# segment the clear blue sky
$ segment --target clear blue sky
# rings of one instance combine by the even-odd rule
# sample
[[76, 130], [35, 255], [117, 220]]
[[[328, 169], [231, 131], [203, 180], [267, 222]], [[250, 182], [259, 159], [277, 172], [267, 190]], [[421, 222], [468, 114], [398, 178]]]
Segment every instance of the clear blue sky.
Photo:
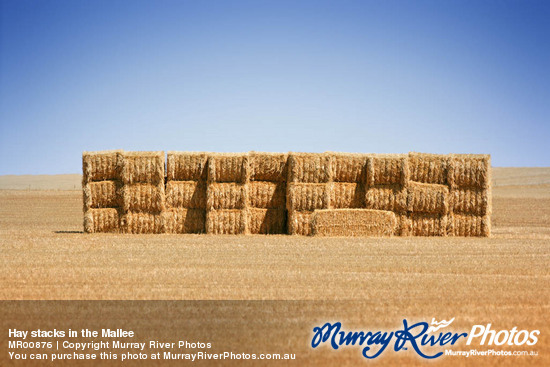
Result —
[[156, 1], [0, 0], [0, 174], [81, 173], [81, 153], [85, 150], [121, 149], [132, 150], [242, 151], [338, 151], [388, 153], [415, 151], [439, 153], [491, 153], [494, 166], [550, 166], [550, 1]]

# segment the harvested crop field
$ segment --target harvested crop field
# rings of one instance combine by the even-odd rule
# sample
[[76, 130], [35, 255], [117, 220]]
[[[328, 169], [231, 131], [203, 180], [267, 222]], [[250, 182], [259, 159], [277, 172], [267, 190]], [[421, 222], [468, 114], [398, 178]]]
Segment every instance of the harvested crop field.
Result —
[[[550, 330], [548, 323], [550, 302], [550, 168], [494, 168], [492, 238], [432, 238], [398, 237], [392, 238], [330, 237], [317, 238], [281, 235], [224, 236], [220, 235], [135, 235], [82, 233], [82, 191], [56, 191], [54, 183], [46, 190], [10, 190], [25, 186], [12, 177], [7, 180], [0, 179], [0, 299], [13, 300], [287, 300], [283, 308], [273, 307], [272, 321], [277, 319], [283, 327], [296, 330], [292, 340], [278, 343], [288, 347], [290, 341], [308, 362], [349, 365], [363, 362], [359, 349], [336, 351], [327, 348], [312, 351], [301, 335], [309, 335], [312, 326], [319, 322], [347, 319], [356, 330], [380, 327], [397, 328], [403, 318], [423, 320], [456, 318], [454, 328], [491, 323], [495, 329], [541, 329], [538, 345], [524, 349], [538, 351], [539, 357], [519, 357], [522, 363], [545, 365], [550, 364]], [[445, 364], [462, 364], [475, 361], [477, 365], [518, 364], [520, 360], [512, 358], [482, 357], [472, 360], [445, 357]], [[388, 351], [384, 361], [397, 365], [422, 361], [410, 353], [401, 354]], [[63, 188], [71, 186], [63, 177]], [[234, 323], [244, 322], [235, 316]]]

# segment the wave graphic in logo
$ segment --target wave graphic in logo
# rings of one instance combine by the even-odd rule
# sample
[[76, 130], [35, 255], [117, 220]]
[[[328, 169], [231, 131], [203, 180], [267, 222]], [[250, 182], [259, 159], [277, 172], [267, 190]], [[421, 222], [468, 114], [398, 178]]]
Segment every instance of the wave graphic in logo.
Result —
[[432, 318], [431, 326], [428, 327], [427, 333], [439, 331], [437, 330], [444, 328], [448, 326], [453, 322], [455, 318], [450, 319], [449, 321], [445, 320], [442, 320], [439, 322], [436, 321], [435, 318]]

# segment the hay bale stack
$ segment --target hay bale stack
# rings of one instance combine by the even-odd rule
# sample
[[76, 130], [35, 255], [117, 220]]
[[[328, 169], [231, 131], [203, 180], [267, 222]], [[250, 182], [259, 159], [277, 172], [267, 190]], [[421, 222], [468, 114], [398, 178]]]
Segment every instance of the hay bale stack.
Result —
[[308, 236], [312, 234], [312, 225], [313, 211], [306, 211], [288, 210], [288, 234], [293, 235], [297, 235]]
[[422, 183], [446, 185], [448, 184], [448, 178], [450, 162], [450, 156], [446, 155], [423, 153], [409, 152], [409, 158], [410, 180], [413, 181]]
[[375, 185], [368, 188], [365, 197], [365, 205], [366, 209], [391, 211], [397, 214], [402, 214], [407, 212], [407, 189], [399, 184], [394, 184], [392, 185]]
[[289, 183], [287, 191], [288, 193], [287, 202], [289, 211], [293, 210], [304, 211], [312, 211], [316, 209], [325, 209], [329, 208], [332, 193], [330, 189], [330, 183]]
[[82, 158], [83, 164], [83, 183], [85, 184], [89, 182], [112, 180], [120, 180], [120, 174], [122, 154], [123, 150], [108, 150], [110, 151], [87, 152], [83, 152]]
[[384, 185], [399, 185], [403, 187], [407, 186], [409, 179], [409, 164], [407, 155], [403, 154], [378, 154], [376, 155], [369, 155], [367, 163], [367, 185], [370, 187]]
[[206, 232], [210, 234], [249, 234], [247, 213], [248, 203], [248, 183], [250, 179], [249, 161], [249, 157], [248, 153], [219, 153], [209, 155], [208, 160], [206, 202]]
[[206, 232], [210, 234], [248, 234], [247, 209], [221, 209], [219, 210], [208, 210], [206, 216]]
[[449, 209], [449, 191], [447, 185], [431, 184], [427, 184], [415, 182], [411, 182], [408, 186], [407, 203], [407, 210], [411, 212], [418, 212], [440, 214], [446, 214]]
[[331, 207], [337, 209], [344, 209], [365, 208], [365, 201], [366, 195], [364, 183], [344, 182], [332, 182], [330, 191], [331, 197], [330, 199]]
[[84, 231], [87, 233], [112, 232], [118, 232], [120, 229], [120, 223], [121, 213], [120, 209], [116, 208], [107, 208], [95, 209], [91, 208], [84, 212]]
[[123, 183], [122, 192], [122, 203], [123, 215], [121, 218], [121, 230], [125, 233], [139, 234], [154, 233], [164, 233], [165, 187], [165, 156], [163, 151], [155, 151], [153, 152], [124, 152], [122, 155], [122, 161], [121, 178]]
[[286, 233], [286, 210], [282, 209], [272, 209], [250, 208], [247, 210], [249, 230], [251, 234], [282, 234]]
[[179, 234], [190, 233], [205, 233], [206, 219], [206, 211], [202, 209], [174, 208], [168, 208], [164, 213], [164, 219], [165, 233]]
[[365, 154], [347, 153], [336, 153], [328, 152], [324, 154], [332, 154], [331, 169], [331, 180], [335, 182], [350, 183], [363, 184], [366, 182], [367, 174], [367, 163], [369, 155]]
[[206, 229], [207, 182], [208, 166], [208, 154], [203, 152], [181, 152], [169, 151], [167, 155], [166, 209], [165, 214], [165, 227], [166, 233], [204, 233]]
[[490, 236], [491, 224], [491, 209], [492, 205], [491, 184], [490, 185], [491, 176], [490, 155], [454, 154], [450, 156], [450, 165], [448, 177], [449, 185], [451, 189], [450, 193], [451, 199], [451, 216], [448, 234], [452, 236]]
[[160, 184], [165, 182], [165, 156], [163, 151], [145, 152], [124, 152], [123, 154], [121, 178], [125, 185], [139, 183]]
[[247, 208], [250, 208], [247, 212], [248, 217], [247, 222], [249, 226], [249, 233], [254, 234], [281, 234], [286, 233], [287, 214], [286, 211], [286, 198], [288, 170], [288, 154], [278, 153], [249, 152], [249, 163], [250, 179], [247, 185]]
[[286, 182], [251, 181], [248, 185], [248, 193], [249, 207], [253, 208], [272, 209], [285, 209], [286, 205]]
[[82, 185], [83, 191], [84, 231], [88, 233], [103, 232], [118, 232], [120, 229], [120, 218], [122, 203], [122, 194], [121, 190], [122, 186], [121, 176], [122, 158], [123, 152], [119, 150], [114, 151], [90, 152], [83, 152], [82, 158], [83, 166], [83, 174]]
[[208, 153], [202, 152], [185, 152], [169, 151], [167, 154], [167, 181], [184, 181], [205, 182], [207, 178], [207, 171]]
[[331, 154], [325, 153], [290, 153], [288, 159], [289, 170], [288, 181], [294, 183], [327, 183], [331, 180], [332, 162], [332, 158]]
[[117, 208], [121, 206], [120, 197], [121, 199], [121, 193], [120, 191], [122, 187], [121, 182], [116, 180], [107, 180], [105, 181], [89, 182], [83, 186], [83, 192], [84, 208]]
[[408, 231], [408, 233], [404, 233], [401, 235], [420, 236], [447, 236], [447, 215], [443, 215], [435, 213], [408, 213], [408, 220], [401, 224], [401, 231]]
[[312, 234], [316, 236], [392, 236], [397, 225], [397, 219], [393, 212], [387, 211], [364, 209], [330, 209], [326, 210], [318, 210], [314, 211], [312, 221]]
[[479, 216], [481, 215], [463, 214], [456, 214], [454, 213], [449, 216], [448, 231], [448, 235], [452, 236], [475, 237], [486, 237], [490, 236], [491, 226], [489, 215]]
[[150, 213], [144, 212], [126, 212], [121, 218], [121, 228], [124, 233], [135, 234], [156, 234], [165, 233], [165, 216], [163, 212]]

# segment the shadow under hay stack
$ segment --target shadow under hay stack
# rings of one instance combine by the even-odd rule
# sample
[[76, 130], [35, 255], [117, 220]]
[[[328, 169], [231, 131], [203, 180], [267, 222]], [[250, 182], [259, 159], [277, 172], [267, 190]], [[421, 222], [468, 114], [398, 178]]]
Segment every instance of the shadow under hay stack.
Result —
[[304, 153], [234, 153], [168, 152], [166, 166], [163, 152], [137, 152], [107, 151], [83, 153], [84, 228], [86, 232], [250, 234], [278, 234], [332, 236], [489, 236], [491, 210], [490, 155], [441, 155], [421, 153], [397, 154]]

